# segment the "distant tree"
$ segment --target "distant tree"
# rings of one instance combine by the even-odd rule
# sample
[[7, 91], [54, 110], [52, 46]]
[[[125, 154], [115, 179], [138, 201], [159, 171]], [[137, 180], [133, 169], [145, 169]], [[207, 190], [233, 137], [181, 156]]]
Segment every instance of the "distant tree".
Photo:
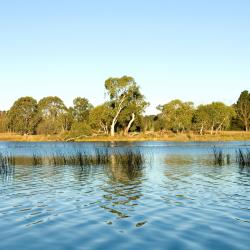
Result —
[[0, 111], [0, 133], [6, 132], [7, 130], [7, 112], [5, 111]]
[[249, 129], [250, 119], [250, 93], [246, 90], [241, 93], [239, 98], [236, 104], [236, 111], [239, 118], [242, 122], [244, 125], [246, 131], [250, 130]]
[[39, 111], [41, 114], [42, 118], [47, 119], [55, 120], [56, 119], [62, 114], [64, 114], [67, 109], [65, 105], [62, 100], [58, 97], [48, 96], [50, 97], [45, 97], [39, 101], [38, 106]]
[[210, 130], [211, 135], [212, 134], [213, 134], [215, 130], [217, 132], [226, 128], [230, 127], [231, 121], [232, 119], [235, 115], [235, 111], [233, 107], [225, 105], [224, 103], [218, 102], [213, 102], [213, 103], [205, 105], [200, 105], [197, 109], [194, 116], [194, 121], [200, 128], [200, 134], [202, 134], [204, 130]]
[[88, 99], [79, 97], [76, 97], [73, 102], [72, 113], [75, 121], [78, 122], [83, 122], [88, 120], [90, 110], [93, 108], [93, 105], [89, 103]]
[[152, 115], [147, 115], [145, 116], [144, 116], [142, 120], [143, 126], [144, 131], [152, 131], [152, 132], [156, 130], [156, 128], [155, 124], [156, 118], [158, 116]]
[[65, 105], [62, 100], [58, 97], [54, 96], [56, 97], [49, 96], [44, 98], [40, 100], [38, 104], [38, 108], [39, 114], [42, 119], [38, 127], [38, 132], [40, 133], [49, 134], [53, 134], [58, 133], [67, 129], [68, 125], [68, 111]]
[[88, 136], [92, 134], [92, 130], [89, 124], [85, 122], [74, 122], [72, 125], [70, 133], [72, 137], [73, 136], [78, 137], [78, 136], [82, 137], [80, 136]]
[[166, 126], [166, 122], [165, 121], [161, 115], [162, 114], [158, 114], [156, 117], [155, 115], [154, 122], [155, 131], [162, 131], [166, 129], [170, 129], [168, 128], [170, 127]]
[[38, 117], [38, 113], [37, 102], [34, 98], [30, 97], [22, 97], [15, 101], [13, 105], [10, 109], [7, 116], [8, 122], [8, 128], [12, 131], [17, 132], [23, 134], [33, 134], [37, 125], [39, 120]]
[[89, 116], [89, 123], [93, 130], [97, 131], [97, 133], [102, 133], [107, 134], [109, 133], [109, 129], [111, 125], [112, 121], [112, 111], [113, 111], [110, 107], [109, 103], [104, 103], [104, 104], [94, 107], [96, 108], [91, 109]]
[[221, 102], [213, 102], [213, 103], [209, 105], [210, 118], [211, 124], [210, 122], [211, 128], [211, 134], [213, 134], [213, 131], [216, 130], [216, 132], [228, 128], [230, 125], [231, 120], [235, 115], [235, 111], [232, 106], [228, 106]]
[[[115, 132], [115, 127], [118, 121], [118, 119], [122, 111], [129, 106], [130, 103], [135, 102], [135, 100], [142, 98], [139, 88], [134, 79], [134, 78], [128, 76], [124, 76], [120, 78], [110, 78], [105, 81], [105, 87], [109, 96], [110, 100], [110, 104], [112, 109], [112, 118], [113, 116], [112, 122], [110, 128], [110, 132], [111, 136], [114, 136]], [[128, 124], [128, 129], [129, 129], [134, 120], [135, 116], [135, 113], [131, 112], [130, 120]]]
[[233, 117], [232, 118], [230, 126], [230, 130], [235, 131], [240, 131], [245, 130], [245, 128], [243, 122], [240, 120], [238, 115], [236, 111], [236, 104], [232, 104], [234, 105], [232, 106], [234, 109], [236, 113], [237, 114]]
[[193, 123], [194, 121], [194, 127], [199, 129], [200, 134], [202, 135], [204, 131], [204, 130], [208, 130], [210, 127], [211, 120], [211, 116], [209, 108], [209, 105], [200, 105], [196, 110], [194, 116]]
[[158, 108], [161, 112], [160, 117], [164, 120], [166, 125], [164, 126], [168, 129], [170, 129], [177, 132], [183, 132], [183, 131], [191, 129], [192, 124], [192, 120], [194, 112], [193, 102], [183, 102], [180, 100], [176, 99], [164, 105], [162, 105], [158, 106]]

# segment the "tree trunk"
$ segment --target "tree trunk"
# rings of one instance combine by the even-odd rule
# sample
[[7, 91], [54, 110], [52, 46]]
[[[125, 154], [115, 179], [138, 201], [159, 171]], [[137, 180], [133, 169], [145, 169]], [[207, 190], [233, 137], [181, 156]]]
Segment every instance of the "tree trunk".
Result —
[[244, 122], [245, 128], [246, 133], [248, 130], [248, 122], [247, 120]]
[[110, 133], [112, 137], [115, 135], [115, 127], [116, 121], [114, 118], [111, 125], [111, 128]]
[[200, 135], [204, 134], [203, 133], [203, 130], [204, 126], [203, 123], [200, 129]]
[[103, 133], [107, 135], [108, 133], [108, 126], [101, 121], [100, 120], [99, 124], [101, 128], [100, 131], [105, 132]]
[[216, 130], [216, 134], [219, 133], [217, 132], [222, 130], [222, 126], [225, 120], [224, 118], [223, 120], [220, 124]]
[[110, 129], [110, 133], [112, 137], [115, 135], [115, 126], [117, 122], [118, 117], [123, 108], [123, 105], [122, 107], [124, 100], [125, 102], [125, 96], [123, 96], [123, 97], [119, 105], [118, 104], [118, 109], [116, 114], [112, 121], [111, 127]]
[[213, 135], [214, 127], [214, 122], [211, 128], [210, 134]]
[[124, 133], [124, 135], [128, 135], [129, 130], [131, 126], [135, 119], [135, 115], [136, 114], [132, 113], [132, 117], [128, 124], [129, 125], [125, 128]]

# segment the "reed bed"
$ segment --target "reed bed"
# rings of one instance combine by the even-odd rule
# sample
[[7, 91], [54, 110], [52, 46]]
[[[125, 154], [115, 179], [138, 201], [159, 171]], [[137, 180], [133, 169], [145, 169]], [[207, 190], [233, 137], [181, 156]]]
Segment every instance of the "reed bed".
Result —
[[229, 154], [225, 154], [222, 149], [220, 149], [215, 147], [213, 148], [214, 164], [217, 165], [221, 166], [225, 165], [225, 163], [229, 165], [231, 161], [230, 156]]
[[[237, 149], [236, 152], [236, 162], [239, 166], [240, 167], [249, 167], [250, 165], [250, 151], [247, 147], [246, 149]], [[214, 164], [220, 166], [225, 165], [225, 163], [229, 165], [231, 162], [231, 158], [230, 154], [225, 154], [222, 149], [219, 149], [215, 147], [213, 149], [214, 160]]]
[[14, 172], [15, 158], [16, 157], [5, 155], [0, 154], [0, 174], [5, 174], [12, 173]]
[[249, 167], [250, 165], [250, 152], [247, 148], [245, 151], [241, 149], [238, 149], [236, 152], [236, 161], [239, 165], [241, 167]]
[[55, 153], [51, 155], [44, 155], [34, 154], [31, 156], [8, 156], [0, 155], [0, 173], [8, 170], [11, 166], [20, 165], [40, 166], [44, 165], [57, 166], [79, 166], [82, 168], [86, 166], [107, 165], [116, 165], [122, 167], [132, 174], [135, 171], [142, 169], [145, 162], [143, 154], [138, 150], [136, 151], [131, 149], [124, 151], [118, 151], [112, 150], [95, 148], [92, 153], [77, 151], [71, 154], [67, 154], [60, 152]]

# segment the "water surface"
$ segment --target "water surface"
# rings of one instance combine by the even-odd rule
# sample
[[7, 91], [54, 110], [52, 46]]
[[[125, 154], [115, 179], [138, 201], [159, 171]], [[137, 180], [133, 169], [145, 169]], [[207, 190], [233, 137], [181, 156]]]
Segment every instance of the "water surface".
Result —
[[122, 151], [130, 148], [139, 150], [143, 153], [147, 160], [144, 168], [132, 176], [122, 169], [115, 166], [87, 166], [83, 168], [76, 166], [16, 166], [14, 173], [0, 175], [0, 249], [193, 249], [249, 249], [250, 241], [250, 168], [238, 168], [234, 160], [234, 155], [237, 148], [250, 147], [250, 142], [238, 142], [216, 143], [216, 147], [221, 147], [225, 152], [232, 155], [231, 165], [219, 166], [214, 166], [211, 159], [213, 143], [175, 143], [161, 142], [117, 143], [30, 143], [0, 142], [0, 152], [21, 156], [30, 156], [34, 154], [49, 155], [60, 152], [70, 154], [77, 150], [91, 153], [95, 147], [114, 149]]

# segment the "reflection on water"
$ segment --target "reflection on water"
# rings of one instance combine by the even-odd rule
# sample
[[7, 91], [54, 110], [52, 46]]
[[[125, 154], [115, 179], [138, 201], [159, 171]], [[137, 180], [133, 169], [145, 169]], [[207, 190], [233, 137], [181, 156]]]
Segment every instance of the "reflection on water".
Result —
[[125, 168], [115, 165], [110, 165], [106, 170], [107, 176], [109, 177], [106, 184], [102, 189], [105, 193], [103, 196], [103, 198], [105, 201], [102, 207], [106, 210], [116, 215], [121, 218], [125, 218], [130, 216], [128, 212], [133, 211], [134, 206], [138, 205], [137, 200], [139, 200], [142, 195], [141, 191], [142, 179], [143, 175], [142, 170], [137, 170], [136, 172], [132, 172]]
[[[7, 152], [21, 156], [19, 160], [22, 164], [18, 164], [13, 172], [0, 175], [0, 240], [0, 249], [157, 249], [248, 249], [249, 244], [250, 216], [250, 175], [249, 168], [240, 168], [232, 161], [231, 165], [219, 166], [211, 165], [212, 143], [183, 143], [145, 142], [143, 143], [97, 143], [93, 144], [89, 143], [0, 143], [2, 153]], [[152, 161], [146, 161], [144, 166], [133, 171], [129, 168], [119, 165], [114, 161], [109, 164], [91, 165], [81, 167], [74, 165], [49, 166], [45, 164], [34, 166], [26, 160], [35, 153], [56, 152], [63, 151], [69, 154], [77, 150], [93, 150], [94, 147], [108, 147], [122, 151], [128, 148], [140, 149], [146, 159], [153, 157]], [[236, 148], [243, 143], [218, 143], [228, 153], [234, 153]]]

